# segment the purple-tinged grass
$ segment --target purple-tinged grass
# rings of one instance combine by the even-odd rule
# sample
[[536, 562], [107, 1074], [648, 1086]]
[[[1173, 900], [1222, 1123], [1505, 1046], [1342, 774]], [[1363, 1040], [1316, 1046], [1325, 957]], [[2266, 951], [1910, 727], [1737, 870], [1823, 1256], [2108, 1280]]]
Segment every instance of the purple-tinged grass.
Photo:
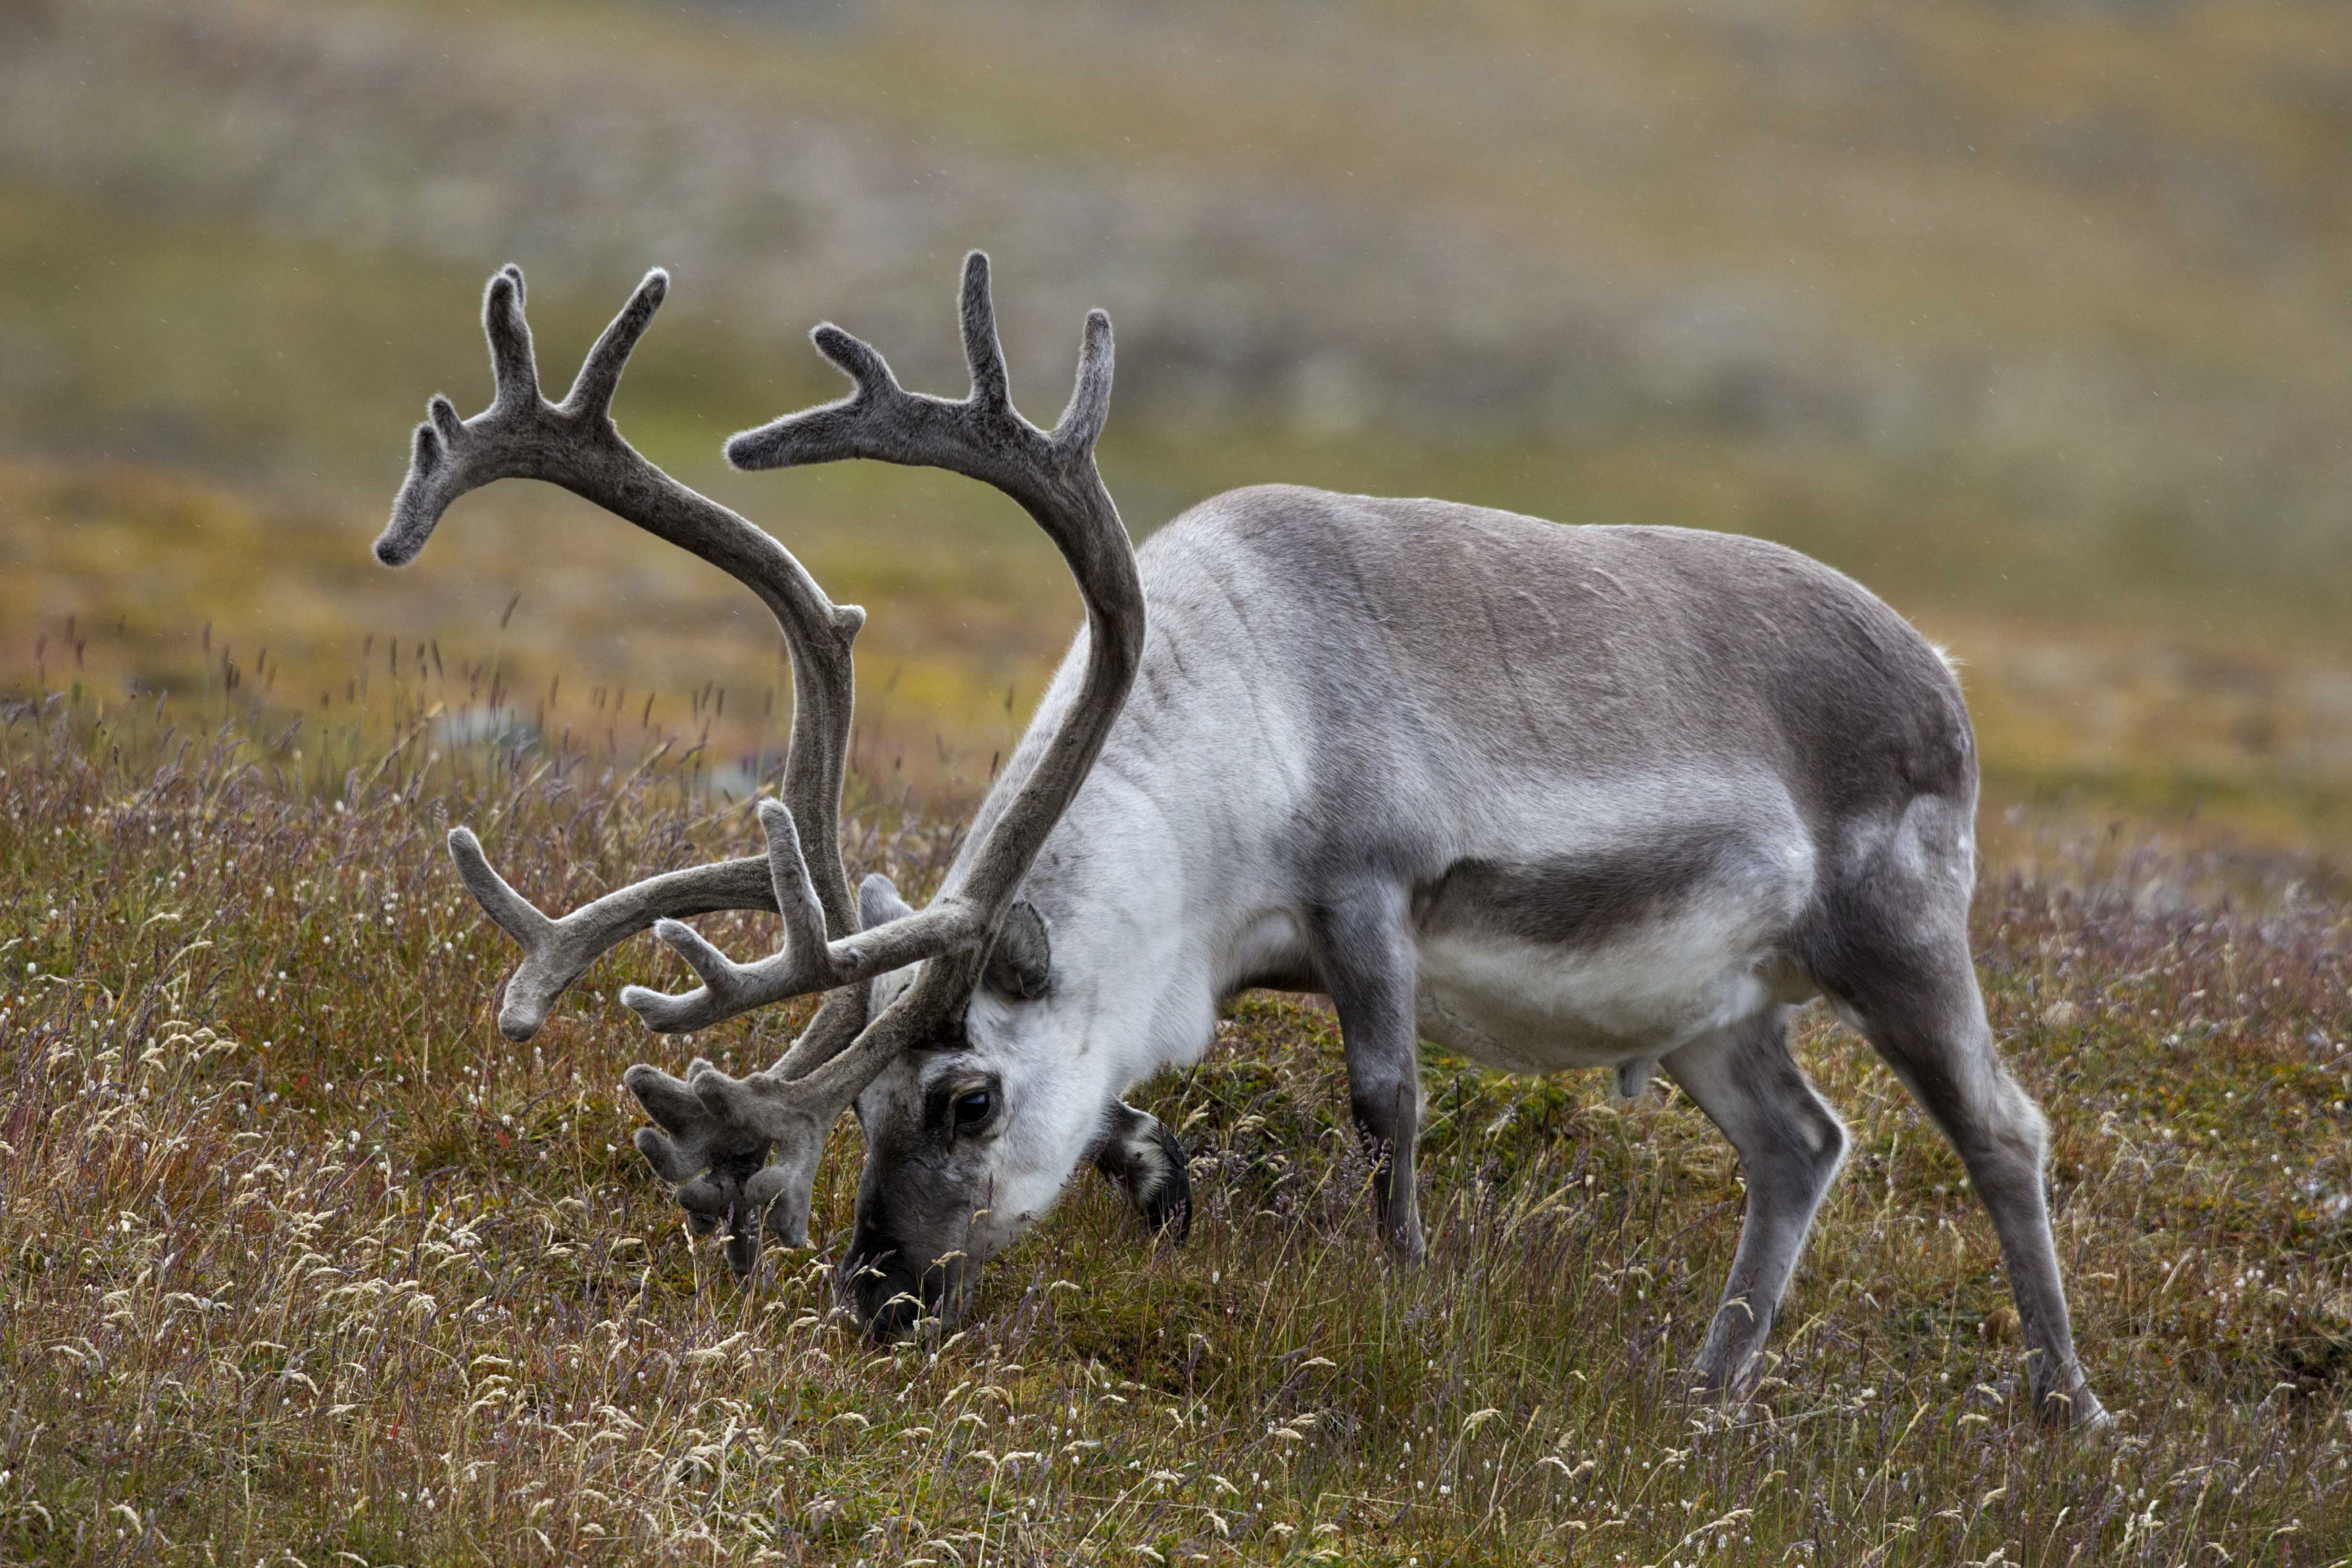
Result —
[[[300, 768], [270, 731], [63, 700], [13, 709], [0, 728], [0, 1557], [16, 1561], [1151, 1563], [2341, 1563], [2352, 1548], [2352, 914], [2306, 897], [2242, 907], [2193, 893], [2210, 879], [2180, 858], [2043, 852], [2031, 875], [1992, 868], [1979, 898], [1979, 954], [2002, 1045], [2053, 1117], [2059, 1233], [2092, 1380], [2122, 1422], [2110, 1442], [2052, 1441], [2022, 1419], [2014, 1322], [1990, 1233], [1948, 1149], [1853, 1037], [1809, 1014], [1800, 1049], [1854, 1131], [1854, 1152], [1797, 1279], [1761, 1397], [1728, 1413], [1692, 1405], [1680, 1386], [1737, 1233], [1740, 1184], [1727, 1148], [1680, 1098], [1613, 1104], [1597, 1079], [1511, 1080], [1430, 1058], [1429, 1266], [1398, 1276], [1370, 1240], [1329, 1015], [1295, 999], [1245, 998], [1203, 1065], [1141, 1091], [1194, 1152], [1192, 1244], [1156, 1247], [1090, 1177], [1036, 1235], [992, 1268], [978, 1318], [948, 1340], [874, 1350], [833, 1320], [822, 1252], [847, 1226], [858, 1140], [845, 1122], [815, 1207], [820, 1255], [772, 1254], [762, 1284], [739, 1291], [629, 1150], [624, 1067], [704, 1053], [742, 1068], [772, 1053], [789, 1017], [664, 1043], [611, 1002], [620, 983], [671, 976], [667, 956], [640, 942], [602, 963], [530, 1047], [498, 1038], [491, 997], [509, 955], [445, 865], [442, 830], [469, 821], [529, 893], [556, 904], [645, 870], [741, 850], [749, 821], [682, 772], [511, 744], [311, 736]], [[868, 811], [847, 836], [855, 868], [934, 881], [954, 829]], [[748, 951], [766, 933], [747, 918], [726, 939]]]

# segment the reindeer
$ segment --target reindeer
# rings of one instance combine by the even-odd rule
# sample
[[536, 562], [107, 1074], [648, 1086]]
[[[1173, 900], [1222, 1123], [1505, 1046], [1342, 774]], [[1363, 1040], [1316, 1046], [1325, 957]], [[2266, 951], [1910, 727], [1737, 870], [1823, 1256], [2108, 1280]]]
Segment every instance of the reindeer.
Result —
[[[1154, 1222], [1182, 1231], [1191, 1207], [1181, 1147], [1122, 1093], [1206, 1051], [1220, 1001], [1251, 986], [1322, 993], [1335, 1004], [1379, 1232], [1402, 1261], [1423, 1255], [1414, 1173], [1420, 1037], [1512, 1073], [1608, 1067], [1630, 1095], [1660, 1067], [1730, 1139], [1747, 1177], [1747, 1212], [1724, 1294], [1696, 1361], [1697, 1387], [1727, 1396], [1753, 1385], [1775, 1311], [1847, 1142], [1789, 1048], [1790, 1014], [1817, 995], [1864, 1035], [1955, 1145], [2000, 1238], [2026, 1344], [2035, 1411], [2054, 1424], [2105, 1422], [2076, 1361], [2045, 1200], [2043, 1119], [1997, 1056], [1968, 948], [1978, 762], [1960, 689], [1944, 660], [1896, 614], [1846, 576], [1771, 542], [1667, 527], [1568, 527], [1472, 506], [1264, 486], [1211, 499], [1133, 549], [1093, 459], [1113, 380], [1109, 319], [1088, 315], [1069, 405], [1047, 432], [1013, 408], [982, 254], [965, 264], [960, 314], [971, 391], [958, 403], [905, 391], [873, 348], [828, 323], [812, 334], [854, 394], [730, 438], [726, 456], [745, 469], [869, 458], [977, 478], [1016, 500], [1058, 546], [1084, 598], [1086, 623], [935, 899], [917, 911], [877, 875], [850, 899], [837, 828], [861, 609], [834, 605], [782, 544], [641, 458], [611, 421], [614, 389], [667, 287], [652, 272], [593, 347], [562, 403], [540, 395], [518, 268], [490, 279], [484, 310], [497, 395], [470, 420], [435, 396], [376, 557], [404, 565], [459, 495], [508, 476], [551, 480], [738, 577], [772, 611], [790, 647], [796, 703], [779, 798], [757, 803], [765, 854], [647, 878], [552, 920], [506, 884], [463, 826], [448, 841], [466, 886], [523, 951], [498, 1013], [506, 1037], [527, 1040], [596, 955], [650, 925], [702, 982], [677, 995], [631, 986], [621, 999], [658, 1033], [698, 1032], [763, 1005], [823, 992], [814, 1017], [770, 1068], [733, 1078], [698, 1058], [684, 1079], [639, 1064], [625, 1079], [654, 1121], [635, 1140], [701, 1235], [721, 1227], [738, 1274], [755, 1269], [762, 1233], [803, 1247], [821, 1148], [843, 1110], [855, 1108], [868, 1151], [838, 1289], [877, 1335], [964, 1309], [982, 1263], [1035, 1221], [1089, 1158]], [[778, 912], [782, 945], [739, 964], [682, 921], [725, 909]]]

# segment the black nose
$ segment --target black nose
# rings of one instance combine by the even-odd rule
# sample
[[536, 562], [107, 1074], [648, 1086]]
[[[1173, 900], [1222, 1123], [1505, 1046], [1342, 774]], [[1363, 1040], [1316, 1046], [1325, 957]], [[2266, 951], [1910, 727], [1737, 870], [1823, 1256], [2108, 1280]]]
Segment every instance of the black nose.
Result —
[[876, 1341], [887, 1341], [907, 1332], [939, 1302], [944, 1289], [943, 1271], [936, 1268], [920, 1274], [904, 1262], [905, 1251], [884, 1238], [860, 1234], [855, 1237], [836, 1278], [837, 1291], [844, 1304], [853, 1310]]

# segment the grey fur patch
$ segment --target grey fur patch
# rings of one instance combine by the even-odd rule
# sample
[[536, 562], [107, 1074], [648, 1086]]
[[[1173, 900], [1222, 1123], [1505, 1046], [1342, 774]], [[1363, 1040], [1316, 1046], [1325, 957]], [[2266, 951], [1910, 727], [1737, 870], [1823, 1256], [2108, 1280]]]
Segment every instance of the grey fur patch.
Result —
[[1663, 914], [1716, 875], [1736, 865], [1742, 853], [1740, 835], [1720, 827], [1698, 829], [1663, 842], [1628, 846], [1564, 859], [1519, 866], [1476, 858], [1457, 862], [1416, 901], [1416, 924], [1427, 931], [1467, 927], [1498, 931], [1533, 942], [1570, 948], [1593, 945]]

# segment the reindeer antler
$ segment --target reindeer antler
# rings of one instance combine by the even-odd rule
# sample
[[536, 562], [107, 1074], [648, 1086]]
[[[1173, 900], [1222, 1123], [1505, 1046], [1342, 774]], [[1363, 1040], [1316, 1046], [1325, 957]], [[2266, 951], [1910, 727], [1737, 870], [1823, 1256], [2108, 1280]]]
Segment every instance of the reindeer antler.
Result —
[[[674, 920], [657, 928], [704, 980], [703, 988], [675, 996], [632, 986], [621, 998], [652, 1026], [671, 1033], [704, 1028], [753, 1007], [903, 965], [937, 932], [956, 947], [978, 931], [993, 931], [1045, 837], [1086, 775], [1122, 701], [1141, 645], [1142, 605], [1127, 535], [1093, 462], [1093, 447], [1107, 417], [1112, 374], [1111, 323], [1100, 310], [1087, 317], [1076, 384], [1069, 404], [1052, 433], [1039, 430], [1013, 407], [990, 295], [987, 258], [974, 250], [964, 266], [961, 317], [972, 391], [954, 403], [903, 390], [878, 352], [829, 322], [812, 331], [817, 348], [857, 384], [853, 396], [737, 435], [726, 445], [729, 461], [746, 469], [775, 468], [861, 458], [946, 469], [989, 482], [1021, 502], [1062, 550], [1086, 598], [1095, 643], [1086, 686], [1047, 754], [991, 831], [962, 883], [918, 915], [887, 928], [895, 961], [875, 969], [837, 944], [833, 968], [794, 941], [772, 958], [736, 964]], [[796, 852], [775, 837], [782, 817], [766, 816], [780, 900]]]
[[[478, 902], [524, 950], [499, 1020], [509, 1039], [530, 1038], [554, 1001], [604, 949], [651, 923], [704, 980], [701, 988], [675, 997], [631, 986], [622, 997], [651, 1026], [669, 1033], [701, 1028], [768, 1003], [829, 990], [815, 1019], [771, 1069], [736, 1079], [698, 1058], [685, 1080], [642, 1064], [625, 1080], [662, 1130], [641, 1129], [635, 1142], [704, 1231], [727, 1218], [731, 1263], [748, 1272], [761, 1220], [792, 1245], [803, 1245], [816, 1162], [837, 1115], [898, 1052], [950, 1025], [974, 989], [981, 959], [1045, 837], [1082, 784], [1122, 703], [1141, 651], [1144, 611], [1130, 544], [1092, 458], [1108, 409], [1113, 356], [1108, 316], [1089, 314], [1072, 400], [1053, 432], [1040, 431], [1012, 408], [982, 253], [966, 259], [961, 315], [973, 391], [958, 404], [903, 391], [873, 349], [828, 323], [814, 334], [819, 348], [857, 383], [852, 397], [733, 437], [727, 454], [740, 468], [773, 468], [865, 456], [981, 478], [1020, 501], [1063, 552], [1087, 606], [1089, 657], [1079, 693], [1025, 781], [989, 827], [961, 881], [922, 911], [864, 930], [848, 896], [839, 847], [839, 805], [853, 698], [850, 646], [865, 613], [832, 604], [786, 548], [737, 514], [677, 483], [630, 447], [612, 423], [609, 407], [626, 360], [667, 291], [667, 275], [652, 271], [597, 342], [561, 405], [541, 396], [518, 268], [491, 278], [483, 309], [497, 386], [491, 407], [466, 421], [437, 395], [415, 436], [412, 463], [375, 553], [388, 565], [414, 560], [448, 505], [465, 492], [506, 477], [533, 477], [559, 484], [736, 575], [769, 605], [792, 648], [796, 705], [781, 803], [759, 803], [767, 854], [645, 879], [556, 920], [544, 915], [493, 871], [470, 831], [451, 833], [452, 858]], [[784, 919], [783, 947], [754, 963], [735, 964], [674, 917], [727, 909], [773, 909]], [[870, 1018], [866, 980], [920, 962], [918, 982], [878, 1018]]]
[[[385, 564], [404, 565], [419, 553], [446, 509], [463, 493], [508, 477], [531, 477], [554, 482], [720, 567], [751, 587], [773, 613], [791, 647], [796, 705], [782, 786], [786, 805], [817, 850], [813, 859], [796, 854], [795, 910], [813, 901], [829, 929], [845, 938], [859, 930], [838, 850], [839, 800], [853, 702], [851, 645], [865, 618], [862, 608], [835, 605], [785, 547], [737, 514], [677, 482], [630, 447], [611, 420], [610, 406], [628, 358], [667, 293], [667, 274], [651, 270], [590, 352], [562, 404], [541, 396], [520, 269], [509, 265], [490, 278], [482, 311], [495, 376], [495, 398], [486, 411], [462, 422], [446, 398], [436, 395], [415, 436], [411, 467], [374, 552]], [[731, 909], [778, 909], [774, 868], [757, 856], [635, 882], [559, 920], [549, 919], [496, 875], [471, 833], [460, 828], [450, 835], [451, 855], [469, 889], [526, 954], [509, 983], [499, 1027], [510, 1039], [529, 1039], [555, 999], [608, 947], [663, 918]]]
[[1086, 605], [1089, 642], [1081, 688], [1030, 775], [987, 832], [957, 892], [992, 934], [1048, 833], [1082, 784], [1121, 708], [1142, 652], [1146, 615], [1131, 543], [1094, 461], [1094, 447], [1108, 418], [1114, 364], [1112, 328], [1107, 312], [1092, 310], [1086, 319], [1075, 385], [1054, 430], [1042, 432], [1013, 409], [991, 297], [988, 258], [977, 249], [966, 256], [959, 319], [972, 385], [968, 398], [958, 404], [903, 391], [877, 352], [829, 322], [811, 334], [818, 348], [858, 384], [853, 397], [737, 435], [726, 446], [730, 462], [751, 470], [862, 458], [944, 469], [990, 483], [1022, 505], [1063, 553]]
[[460, 826], [448, 833], [448, 848], [462, 879], [487, 913], [525, 952], [507, 982], [498, 1026], [508, 1039], [520, 1043], [534, 1037], [555, 1002], [604, 951], [663, 919], [735, 910], [774, 910], [776, 900], [768, 859], [755, 856], [655, 876], [609, 893], [560, 919], [549, 917], [514, 890], [489, 865], [474, 833]]
[[[736, 436], [727, 445], [730, 461], [751, 469], [865, 458], [946, 469], [986, 481], [1018, 501], [1057, 545], [1075, 576], [1087, 611], [1087, 663], [1079, 690], [1026, 779], [986, 828], [961, 879], [921, 913], [891, 923], [860, 942], [918, 948], [917, 932], [936, 916], [941, 931], [976, 931], [979, 939], [940, 947], [898, 1002], [850, 1037], [824, 1013], [773, 1068], [736, 1079], [699, 1061], [683, 1081], [647, 1067], [633, 1068], [625, 1081], [670, 1137], [646, 1128], [638, 1145], [674, 1181], [705, 1160], [715, 1173], [743, 1148], [773, 1145], [777, 1162], [744, 1183], [742, 1203], [773, 1202], [769, 1226], [792, 1240], [803, 1236], [818, 1149], [839, 1112], [901, 1051], [952, 1027], [976, 984], [980, 963], [1046, 836], [1081, 786], [1123, 703], [1143, 648], [1144, 607], [1131, 545], [1094, 462], [1093, 447], [1107, 418], [1113, 363], [1110, 321], [1098, 310], [1087, 316], [1074, 392], [1053, 432], [1041, 431], [1013, 408], [991, 300], [987, 257], [973, 251], [964, 265], [960, 315], [972, 391], [960, 403], [905, 391], [872, 347], [828, 322], [812, 334], [818, 349], [856, 383], [851, 397]], [[694, 1028], [809, 987], [793, 942], [771, 959], [737, 965], [672, 921], [661, 928], [706, 982], [698, 991], [672, 997], [632, 988], [623, 998], [656, 1026]], [[791, 858], [771, 837], [781, 902]]]
[[[865, 616], [856, 606], [835, 606], [787, 549], [734, 512], [680, 485], [630, 447], [611, 421], [610, 406], [627, 360], [667, 292], [667, 274], [650, 271], [589, 353], [563, 402], [551, 405], [540, 395], [520, 268], [506, 267], [488, 280], [482, 311], [497, 388], [489, 409], [466, 421], [437, 395], [415, 436], [411, 467], [374, 552], [388, 565], [414, 560], [448, 505], [467, 491], [508, 477], [533, 477], [557, 483], [720, 567], [749, 585], [773, 613], [791, 649], [796, 704], [782, 785], [789, 810], [809, 827], [795, 834], [793, 923], [805, 934], [814, 904], [819, 930], [850, 937], [859, 931], [838, 848], [839, 802], [854, 697], [851, 645]], [[450, 852], [469, 890], [525, 952], [509, 984], [499, 1024], [510, 1040], [535, 1035], [552, 1003], [603, 951], [663, 918], [730, 909], [779, 909], [776, 873], [769, 857], [755, 857], [645, 879], [556, 920], [547, 917], [499, 878], [467, 829], [450, 834]], [[741, 1175], [722, 1189], [688, 1175], [677, 1194], [699, 1228], [713, 1224], [712, 1209], [744, 1210]], [[815, 1038], [845, 1043], [864, 1021], [866, 999], [859, 988], [821, 1013]], [[702, 1168], [756, 1173], [758, 1152], [701, 1140]], [[739, 1215], [735, 1251], [741, 1253], [758, 1232]], [[803, 837], [816, 847], [813, 858], [796, 848]]]

